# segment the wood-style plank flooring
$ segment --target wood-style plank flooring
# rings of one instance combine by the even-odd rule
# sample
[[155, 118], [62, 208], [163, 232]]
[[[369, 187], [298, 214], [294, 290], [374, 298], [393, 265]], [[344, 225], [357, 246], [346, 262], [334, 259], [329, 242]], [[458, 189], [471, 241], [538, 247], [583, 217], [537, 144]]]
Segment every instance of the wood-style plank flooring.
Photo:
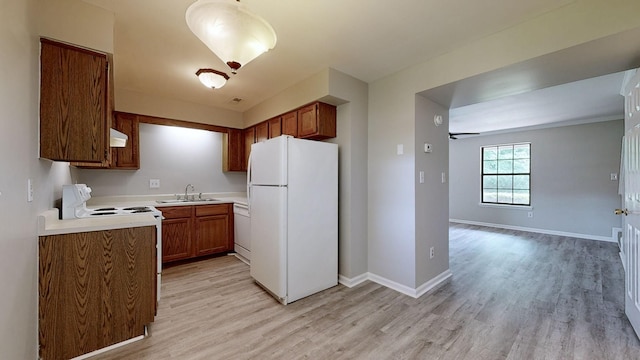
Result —
[[453, 276], [448, 282], [417, 300], [369, 281], [352, 288], [341, 285], [285, 306], [279, 304], [252, 281], [248, 266], [231, 255], [168, 268], [163, 272], [163, 295], [151, 336], [143, 340], [97, 356], [93, 359], [475, 359], [640, 359], [640, 344], [624, 314], [623, 273], [616, 244], [610, 243], [457, 224], [450, 224], [450, 266]]

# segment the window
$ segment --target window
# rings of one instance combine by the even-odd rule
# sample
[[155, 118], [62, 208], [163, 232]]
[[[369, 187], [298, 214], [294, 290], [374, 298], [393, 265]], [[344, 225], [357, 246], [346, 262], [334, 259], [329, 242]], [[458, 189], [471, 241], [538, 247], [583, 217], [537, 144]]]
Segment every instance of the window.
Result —
[[482, 203], [494, 204], [521, 205], [530, 206], [530, 143], [522, 143], [520, 144], [512, 144], [489, 146], [482, 147]]

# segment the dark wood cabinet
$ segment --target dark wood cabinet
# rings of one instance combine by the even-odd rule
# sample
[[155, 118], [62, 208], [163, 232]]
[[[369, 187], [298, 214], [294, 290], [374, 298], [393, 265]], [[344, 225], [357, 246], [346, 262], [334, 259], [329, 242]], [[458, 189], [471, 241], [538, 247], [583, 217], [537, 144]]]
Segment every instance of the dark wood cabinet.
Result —
[[42, 38], [41, 43], [40, 70], [40, 157], [58, 161], [99, 163], [108, 164], [111, 156], [109, 145], [109, 129], [111, 125], [112, 98], [110, 84], [109, 55]]
[[282, 115], [281, 119], [282, 125], [282, 134], [286, 135], [290, 135], [294, 137], [298, 137], [298, 120], [297, 111], [293, 111]]
[[163, 207], [159, 208], [164, 218], [162, 221], [162, 262], [168, 262], [190, 258], [192, 254], [192, 239], [193, 217], [193, 206], [177, 206], [173, 207]]
[[205, 205], [193, 205], [162, 207], [159, 208], [165, 218], [162, 222], [162, 245], [162, 262], [170, 262], [232, 251], [234, 246], [233, 237], [233, 211], [232, 204], [207, 204]]
[[245, 150], [244, 157], [245, 155], [244, 164], [243, 163], [245, 171], [246, 170], [248, 165], [248, 160], [250, 155], [251, 149], [251, 145], [255, 143], [256, 142], [255, 131], [255, 127], [251, 127], [244, 130], [245, 140], [244, 144], [245, 146]]
[[109, 168], [116, 169], [130, 169], [134, 170], [140, 168], [139, 139], [139, 122], [138, 115], [129, 113], [119, 112], [115, 112], [113, 128], [127, 135], [128, 137], [125, 148], [112, 148], [112, 160]]
[[281, 135], [282, 134], [281, 121], [281, 117], [277, 117], [272, 119], [268, 120], [268, 137], [269, 139], [277, 137]]
[[[312, 140], [323, 140], [336, 137], [336, 124], [337, 110], [335, 106], [320, 102], [315, 102], [244, 129], [244, 136], [236, 129], [227, 129], [223, 143], [223, 171], [246, 171], [252, 144], [282, 135], [289, 135], [294, 137]], [[235, 163], [239, 158], [243, 159], [241, 166]], [[238, 145], [238, 141], [244, 145]], [[241, 147], [245, 151], [240, 151]]]
[[246, 165], [244, 153], [245, 151], [245, 138], [243, 130], [229, 128], [223, 135], [222, 153], [223, 159], [223, 171], [246, 171]]
[[318, 102], [301, 108], [297, 111], [298, 117], [298, 137], [306, 139], [319, 140], [336, 137], [336, 106]]
[[259, 142], [267, 140], [269, 131], [268, 128], [268, 123], [265, 121], [255, 125], [255, 142]]
[[44, 236], [39, 236], [39, 302], [39, 353], [41, 359], [68, 359], [118, 343], [144, 334], [146, 325], [154, 321], [156, 302], [156, 231], [155, 226], [140, 227]]
[[233, 213], [228, 204], [220, 204], [218, 205], [201, 205], [195, 207], [195, 219], [196, 245], [194, 251], [196, 256], [200, 256], [229, 251], [233, 250], [233, 232], [229, 229], [230, 217]]
[[138, 170], [140, 166], [139, 139], [139, 115], [135, 114], [120, 112], [113, 112], [114, 118], [112, 122], [112, 127], [128, 136], [125, 147], [115, 147], [111, 148], [111, 157], [110, 161], [100, 163], [78, 162], [73, 162], [70, 164], [79, 168], [134, 170]]

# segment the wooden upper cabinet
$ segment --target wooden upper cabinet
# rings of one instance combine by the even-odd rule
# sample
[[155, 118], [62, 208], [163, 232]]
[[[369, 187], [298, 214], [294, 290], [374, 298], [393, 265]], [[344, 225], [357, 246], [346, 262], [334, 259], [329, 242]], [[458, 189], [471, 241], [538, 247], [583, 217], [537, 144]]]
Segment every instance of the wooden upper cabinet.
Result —
[[244, 154], [245, 150], [245, 138], [243, 130], [229, 128], [223, 135], [222, 155], [223, 157], [223, 171], [246, 171], [245, 158]]
[[298, 119], [298, 137], [308, 139], [319, 140], [336, 137], [336, 106], [318, 102], [298, 109], [297, 113]]
[[40, 79], [40, 157], [56, 161], [108, 163], [111, 155], [109, 144], [109, 129], [111, 125], [111, 98], [109, 83], [109, 63], [107, 54], [97, 52], [41, 38]]
[[255, 143], [256, 142], [255, 131], [255, 127], [251, 127], [244, 130], [245, 141], [244, 142], [245, 147], [244, 158], [245, 156], [243, 165], [245, 170], [247, 169], [248, 161], [250, 155], [251, 149], [251, 145]]
[[269, 139], [277, 137], [281, 135], [282, 134], [281, 121], [281, 117], [278, 116], [267, 121], [268, 125], [268, 137]]
[[268, 123], [269, 122], [265, 121], [256, 125], [255, 126], [255, 136], [256, 138], [255, 142], [259, 142], [267, 140], [269, 131], [268, 128]]
[[290, 135], [298, 138], [298, 111], [292, 111], [281, 116], [281, 126], [283, 135]]
[[119, 169], [140, 169], [139, 138], [139, 122], [138, 115], [129, 113], [115, 112], [114, 123], [114, 128], [128, 136], [125, 148], [112, 148], [112, 160], [110, 168]]

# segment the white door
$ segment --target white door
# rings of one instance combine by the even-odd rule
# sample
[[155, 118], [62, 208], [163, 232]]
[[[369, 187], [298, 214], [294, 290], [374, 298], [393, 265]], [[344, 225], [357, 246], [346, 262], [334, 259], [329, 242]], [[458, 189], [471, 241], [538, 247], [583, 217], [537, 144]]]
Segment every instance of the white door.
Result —
[[621, 248], [625, 271], [625, 312], [637, 335], [640, 335], [640, 110], [640, 92], [638, 88], [640, 81], [640, 72], [636, 72], [625, 88], [625, 134], [623, 142], [621, 178], [624, 182], [623, 195], [623, 209], [617, 209], [615, 213], [624, 214], [624, 227], [623, 240]]

